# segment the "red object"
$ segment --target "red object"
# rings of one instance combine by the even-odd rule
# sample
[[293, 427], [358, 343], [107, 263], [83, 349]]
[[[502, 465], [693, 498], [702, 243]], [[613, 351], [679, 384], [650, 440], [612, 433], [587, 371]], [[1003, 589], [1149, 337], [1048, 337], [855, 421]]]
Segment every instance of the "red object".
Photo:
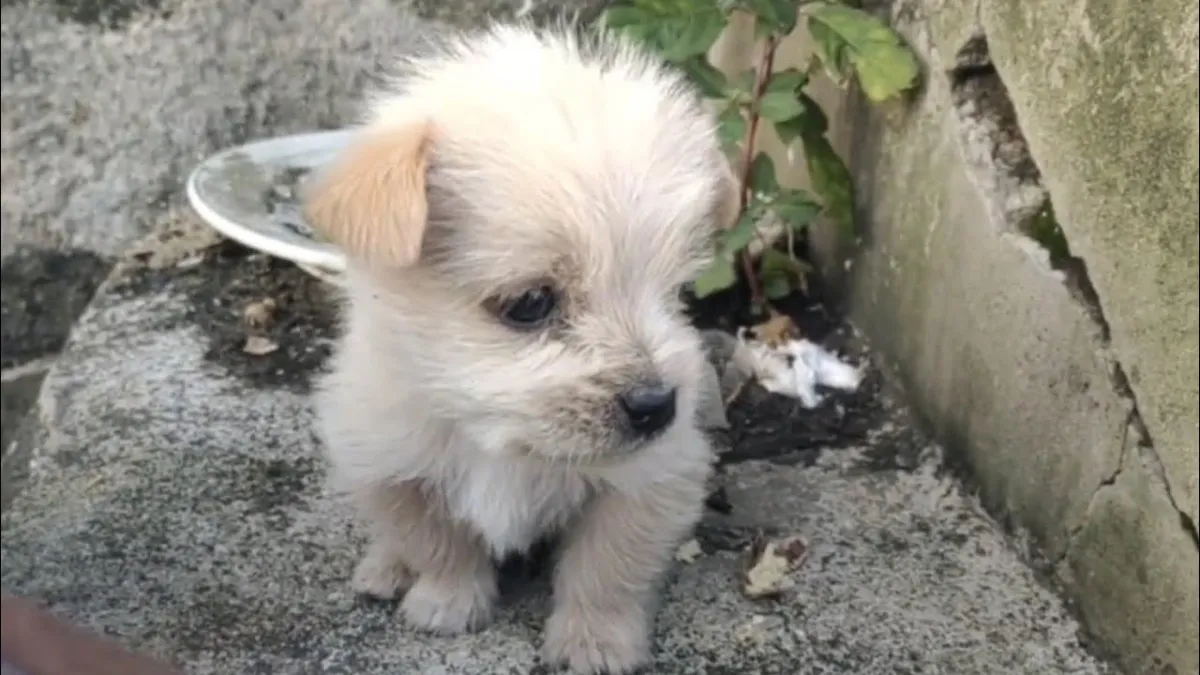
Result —
[[130, 651], [112, 640], [63, 621], [29, 600], [3, 594], [0, 598], [0, 652], [6, 667], [13, 667], [24, 675], [183, 675], [181, 671], [158, 659]]

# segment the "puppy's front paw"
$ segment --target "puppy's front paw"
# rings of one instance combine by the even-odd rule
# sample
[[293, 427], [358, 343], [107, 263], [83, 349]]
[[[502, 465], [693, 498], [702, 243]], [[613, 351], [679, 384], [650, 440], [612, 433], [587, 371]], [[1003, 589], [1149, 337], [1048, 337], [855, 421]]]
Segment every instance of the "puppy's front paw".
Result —
[[354, 592], [381, 600], [393, 600], [414, 583], [415, 577], [407, 567], [382, 547], [377, 545], [372, 545], [358, 564], [351, 578], [351, 587]]
[[440, 634], [453, 634], [476, 630], [484, 626], [490, 620], [497, 593], [494, 578], [461, 578], [439, 579], [431, 575], [422, 575], [406, 594], [400, 608], [406, 620], [413, 626]]
[[553, 665], [566, 666], [574, 673], [582, 675], [626, 675], [634, 672], [650, 658], [650, 638], [648, 621], [641, 612], [613, 616], [592, 614], [561, 606], [554, 611], [547, 623], [542, 651], [543, 659]]

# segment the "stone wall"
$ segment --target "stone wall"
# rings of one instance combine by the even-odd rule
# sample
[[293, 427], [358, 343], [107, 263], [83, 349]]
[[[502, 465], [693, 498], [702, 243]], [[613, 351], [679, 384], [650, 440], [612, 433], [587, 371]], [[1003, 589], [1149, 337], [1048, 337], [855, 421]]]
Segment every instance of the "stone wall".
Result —
[[[1031, 543], [1030, 551], [1069, 589], [1097, 642], [1131, 673], [1195, 673], [1198, 668], [1197, 458], [1198, 454], [1198, 187], [1200, 183], [1197, 6], [1194, 0], [1150, 0], [1140, 3], [901, 0], [881, 9], [918, 53], [925, 72], [921, 89], [906, 101], [868, 109], [861, 99], [825, 85], [818, 93], [837, 128], [833, 132], [856, 177], [861, 238], [852, 244], [823, 229], [814, 234], [824, 278], [974, 480], [987, 507]], [[719, 63], [730, 71], [746, 68], [754, 56], [747, 25], [735, 25], [713, 49]], [[768, 136], [785, 182], [804, 184], [802, 165]], [[802, 64], [807, 47], [799, 34], [784, 42], [777, 67]]]

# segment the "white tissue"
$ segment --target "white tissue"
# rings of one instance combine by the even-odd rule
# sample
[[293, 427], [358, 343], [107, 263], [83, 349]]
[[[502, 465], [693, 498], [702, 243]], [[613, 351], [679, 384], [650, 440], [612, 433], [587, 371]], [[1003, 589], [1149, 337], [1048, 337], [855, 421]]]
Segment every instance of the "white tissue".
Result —
[[839, 359], [836, 355], [805, 339], [790, 340], [776, 348], [756, 340], [748, 340], [743, 337], [739, 340], [741, 353], [735, 357], [735, 361], [750, 372], [767, 391], [798, 399], [804, 407], [810, 409], [818, 407], [825, 399], [817, 391], [818, 386], [848, 391], [855, 391], [861, 382], [862, 374], [857, 368]]

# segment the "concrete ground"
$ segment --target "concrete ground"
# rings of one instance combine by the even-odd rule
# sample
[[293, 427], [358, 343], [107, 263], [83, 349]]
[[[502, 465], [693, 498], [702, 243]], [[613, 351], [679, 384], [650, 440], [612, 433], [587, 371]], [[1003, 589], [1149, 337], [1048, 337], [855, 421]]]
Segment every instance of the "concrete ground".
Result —
[[[387, 606], [356, 601], [345, 586], [359, 542], [348, 513], [323, 498], [318, 448], [309, 427], [308, 384], [328, 353], [333, 316], [324, 287], [291, 267], [218, 242], [181, 207], [181, 183], [194, 162], [218, 149], [250, 138], [342, 124], [376, 60], [432, 28], [419, 14], [471, 24], [490, 11], [513, 12], [518, 3], [332, 2], [328, 0], [166, 0], [5, 2], [2, 27], [2, 168], [5, 446], [3, 470], [3, 590], [43, 598], [57, 611], [141, 648], [179, 659], [191, 673], [540, 673], [535, 648], [547, 601], [545, 579], [511, 578], [507, 606], [491, 628], [471, 637], [434, 639], [403, 630]], [[1103, 673], [1066, 606], [1023, 560], [1022, 552], [943, 468], [939, 449], [923, 441], [900, 406], [882, 392], [851, 442], [760, 451], [752, 430], [804, 425], [808, 412], [770, 420], [741, 411], [722, 481], [727, 505], [712, 510], [696, 533], [699, 557], [679, 564], [658, 623], [654, 673], [888, 673]], [[809, 544], [808, 560], [791, 575], [796, 587], [776, 601], [750, 601], [739, 591], [745, 548], [758, 532], [802, 535]], [[278, 301], [280, 314], [270, 336], [280, 349], [259, 357], [242, 352], [244, 306], [267, 296]], [[120, 264], [65, 339], [69, 327], [117, 260]], [[33, 409], [19, 428], [13, 421], [32, 400]]]
[[[183, 216], [119, 268], [90, 306], [46, 381], [35, 412], [5, 461], [2, 582], [6, 591], [44, 598], [54, 609], [136, 646], [180, 660], [193, 674], [266, 673], [540, 673], [535, 650], [548, 599], [544, 577], [511, 579], [506, 608], [488, 631], [462, 638], [432, 638], [403, 629], [388, 606], [355, 600], [346, 584], [360, 541], [348, 513], [322, 494], [320, 453], [310, 428], [309, 377], [323, 366], [333, 319], [325, 287], [288, 265], [215, 240], [207, 230]], [[657, 628], [657, 653], [650, 673], [1037, 674], [1109, 672], [1083, 646], [1079, 627], [1055, 593], [1026, 565], [1012, 543], [942, 466], [938, 448], [923, 442], [892, 397], [880, 392], [879, 411], [859, 446], [802, 448], [754, 461], [733, 451], [721, 480], [725, 502], [710, 510], [696, 535], [700, 555], [677, 566]], [[792, 577], [795, 587], [777, 600], [753, 601], [743, 597], [740, 577], [748, 545], [758, 532], [805, 537], [810, 554]], [[244, 306], [267, 297], [277, 300], [279, 314], [269, 336], [280, 348], [262, 357], [244, 353]]]

